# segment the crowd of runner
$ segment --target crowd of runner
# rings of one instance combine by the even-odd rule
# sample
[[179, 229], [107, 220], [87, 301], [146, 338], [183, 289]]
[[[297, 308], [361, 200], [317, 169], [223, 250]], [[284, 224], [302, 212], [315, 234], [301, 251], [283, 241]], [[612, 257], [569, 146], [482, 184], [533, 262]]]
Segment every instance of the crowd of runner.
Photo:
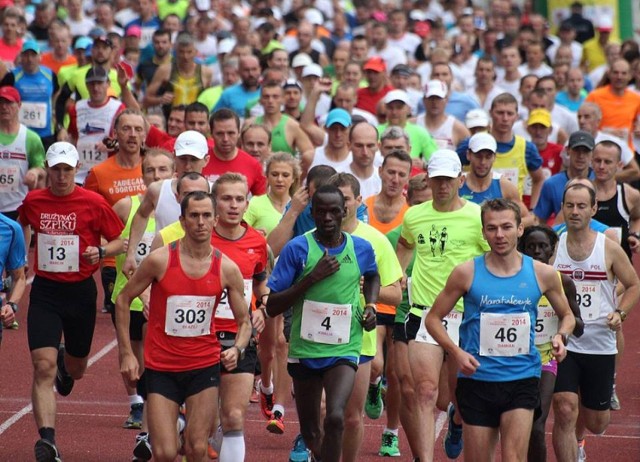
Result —
[[[640, 46], [631, 38], [620, 43], [614, 18], [575, 2], [553, 26], [526, 0], [442, 0], [396, 1], [260, 0], [16, 1], [0, 2], [0, 254], [4, 291], [0, 318], [5, 329], [22, 329], [14, 313], [28, 309], [26, 330], [33, 366], [32, 406], [38, 431], [34, 451], [36, 462], [61, 462], [65, 449], [56, 445], [56, 401], [69, 394], [86, 370], [97, 316], [111, 315], [118, 343], [124, 418], [133, 461], [252, 461], [246, 448], [245, 417], [250, 402], [259, 403], [267, 432], [280, 435], [292, 462], [360, 461], [365, 416], [384, 422], [378, 456], [400, 457], [400, 437], [408, 441], [406, 460], [431, 461], [443, 451], [450, 460], [493, 461], [499, 443], [503, 461], [545, 461], [552, 451], [561, 462], [586, 461], [585, 436], [603, 433], [621, 404], [614, 381], [624, 347], [623, 322], [640, 297], [640, 282], [631, 261], [640, 248], [640, 166]], [[443, 449], [435, 446], [438, 412], [448, 415]], [[552, 449], [546, 446], [545, 425], [553, 410]], [[297, 419], [286, 408], [293, 394]], [[30, 304], [19, 306], [27, 290]], [[26, 272], [36, 273], [29, 288]]]

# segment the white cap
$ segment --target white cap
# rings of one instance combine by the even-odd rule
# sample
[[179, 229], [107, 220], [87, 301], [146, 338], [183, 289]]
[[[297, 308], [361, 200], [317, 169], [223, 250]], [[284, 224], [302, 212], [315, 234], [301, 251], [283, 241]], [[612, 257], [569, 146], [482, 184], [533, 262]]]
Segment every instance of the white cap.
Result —
[[448, 93], [448, 88], [446, 83], [440, 80], [431, 80], [424, 86], [424, 94], [427, 98], [432, 96], [436, 96], [442, 98], [446, 98]]
[[313, 63], [305, 66], [302, 72], [302, 78], [304, 78], [310, 76], [322, 77], [323, 75], [323, 71], [321, 66], [317, 64]]
[[293, 59], [291, 68], [304, 67], [308, 65], [313, 64], [313, 62], [311, 58], [308, 54], [304, 53], [298, 53]]
[[392, 90], [387, 93], [384, 98], [384, 104], [389, 104], [394, 101], [400, 101], [409, 106], [410, 106], [410, 103], [408, 95], [404, 90]]
[[468, 129], [482, 127], [488, 127], [490, 124], [490, 120], [489, 116], [485, 110], [481, 109], [473, 109], [468, 111], [465, 118], [465, 124]]
[[195, 0], [195, 5], [197, 10], [203, 12], [207, 11], [211, 9], [211, 4], [210, 0]]
[[79, 156], [76, 147], [70, 143], [62, 141], [51, 144], [46, 153], [46, 161], [49, 168], [62, 163], [73, 167], [77, 167], [79, 160]]
[[233, 49], [236, 43], [236, 41], [232, 38], [225, 38], [218, 43], [217, 49], [217, 53], [220, 54], [225, 54], [230, 53]]
[[491, 134], [484, 132], [473, 134], [469, 141], [468, 147], [471, 152], [476, 153], [483, 150], [489, 150], [494, 153], [496, 152], [497, 148], [497, 143], [494, 137]]
[[204, 159], [206, 155], [208, 155], [209, 150], [206, 137], [199, 132], [193, 130], [189, 130], [181, 133], [177, 138], [175, 142], [174, 149], [176, 156], [189, 155], [193, 156], [199, 159]]
[[305, 11], [304, 16], [304, 18], [309, 22], [314, 25], [321, 25], [325, 22], [322, 13], [317, 9], [313, 8], [309, 8]]
[[610, 31], [613, 29], [614, 25], [613, 18], [607, 15], [602, 15], [597, 22], [597, 26], [595, 27], [599, 30], [604, 31]]
[[455, 151], [448, 149], [440, 149], [431, 154], [428, 164], [428, 176], [431, 178], [445, 176], [443, 177], [457, 178], [460, 174], [462, 169], [460, 159]]

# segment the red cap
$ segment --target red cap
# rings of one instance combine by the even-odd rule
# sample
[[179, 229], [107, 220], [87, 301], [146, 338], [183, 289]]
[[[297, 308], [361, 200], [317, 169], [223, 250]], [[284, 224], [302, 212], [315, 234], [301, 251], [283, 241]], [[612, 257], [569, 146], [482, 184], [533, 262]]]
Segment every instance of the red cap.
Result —
[[371, 57], [364, 65], [363, 67], [363, 71], [370, 70], [377, 72], [386, 72], [386, 65], [383, 59], [378, 56]]
[[20, 95], [18, 91], [15, 87], [9, 86], [0, 87], [0, 98], [8, 100], [17, 103], [21, 103], [21, 99]]

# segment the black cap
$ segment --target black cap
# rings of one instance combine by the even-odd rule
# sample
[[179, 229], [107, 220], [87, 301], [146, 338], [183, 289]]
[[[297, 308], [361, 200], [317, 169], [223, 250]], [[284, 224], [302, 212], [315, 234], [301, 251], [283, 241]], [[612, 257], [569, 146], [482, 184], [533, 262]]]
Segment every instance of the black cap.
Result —
[[569, 148], [584, 147], [591, 151], [595, 147], [595, 142], [593, 136], [589, 132], [583, 131], [577, 131], [572, 133], [569, 139], [568, 144]]
[[85, 79], [85, 83], [96, 82], [105, 82], [109, 81], [109, 76], [107, 72], [103, 67], [99, 66], [93, 66], [87, 73]]
[[100, 42], [103, 43], [107, 44], [109, 47], [113, 47], [113, 43], [111, 39], [107, 36], [105, 35], [102, 35], [94, 37], [93, 43], [94, 45]]
[[415, 72], [412, 68], [405, 64], [399, 64], [395, 66], [394, 67], [391, 72], [392, 75], [402, 75], [408, 77], [414, 74], [415, 74]]

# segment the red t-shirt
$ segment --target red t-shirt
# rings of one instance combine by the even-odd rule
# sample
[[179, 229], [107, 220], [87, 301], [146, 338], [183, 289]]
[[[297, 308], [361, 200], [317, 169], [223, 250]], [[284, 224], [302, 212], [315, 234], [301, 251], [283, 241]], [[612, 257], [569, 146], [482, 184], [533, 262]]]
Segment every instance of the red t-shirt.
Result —
[[30, 191], [18, 209], [20, 222], [31, 225], [34, 231], [36, 264], [35, 273], [39, 276], [59, 282], [77, 282], [87, 279], [98, 269], [99, 264], [90, 264], [81, 256], [88, 246], [99, 246], [103, 235], [109, 242], [119, 237], [124, 227], [122, 222], [102, 196], [92, 191], [76, 186], [70, 194], [65, 196], [56, 196], [47, 189], [41, 189]]
[[368, 87], [361, 88], [357, 90], [357, 102], [355, 106], [356, 107], [369, 112], [372, 114], [376, 114], [376, 107], [379, 101], [390, 91], [395, 88], [389, 85], [388, 85], [383, 87], [380, 91], [374, 92]]
[[161, 280], [153, 283], [151, 289], [148, 328], [144, 346], [144, 356], [145, 366], [156, 371], [183, 372], [208, 367], [220, 362], [220, 345], [216, 335], [216, 326], [214, 322], [214, 313], [222, 294], [221, 273], [221, 253], [214, 249], [210, 270], [201, 278], [194, 279], [185, 274], [181, 266], [178, 242], [170, 244], [167, 269]]
[[245, 176], [248, 184], [249, 190], [254, 196], [266, 194], [267, 183], [262, 166], [259, 161], [241, 149], [238, 149], [236, 157], [229, 161], [219, 159], [215, 154], [211, 155], [208, 163], [204, 168], [202, 173], [209, 181], [213, 182], [224, 173], [231, 172], [239, 173]]
[[[561, 154], [564, 148], [562, 145], [554, 143], [548, 142], [546, 148], [543, 150], [539, 150], [541, 156], [543, 160], [542, 167], [545, 180], [561, 171], [562, 167], [562, 161]], [[528, 209], [531, 205], [531, 195], [525, 193], [523, 196], [523, 202]], [[530, 178], [527, 176], [527, 182], [530, 182]]]
[[[243, 221], [242, 225], [246, 230], [243, 236], [235, 241], [227, 239], [219, 235], [215, 230], [212, 233], [211, 244], [238, 265], [245, 283], [245, 299], [250, 308], [251, 306], [253, 277], [265, 273], [267, 262], [267, 245], [265, 237]], [[218, 331], [237, 333], [237, 325], [227, 301], [226, 290], [222, 297], [216, 313], [216, 327]]]

